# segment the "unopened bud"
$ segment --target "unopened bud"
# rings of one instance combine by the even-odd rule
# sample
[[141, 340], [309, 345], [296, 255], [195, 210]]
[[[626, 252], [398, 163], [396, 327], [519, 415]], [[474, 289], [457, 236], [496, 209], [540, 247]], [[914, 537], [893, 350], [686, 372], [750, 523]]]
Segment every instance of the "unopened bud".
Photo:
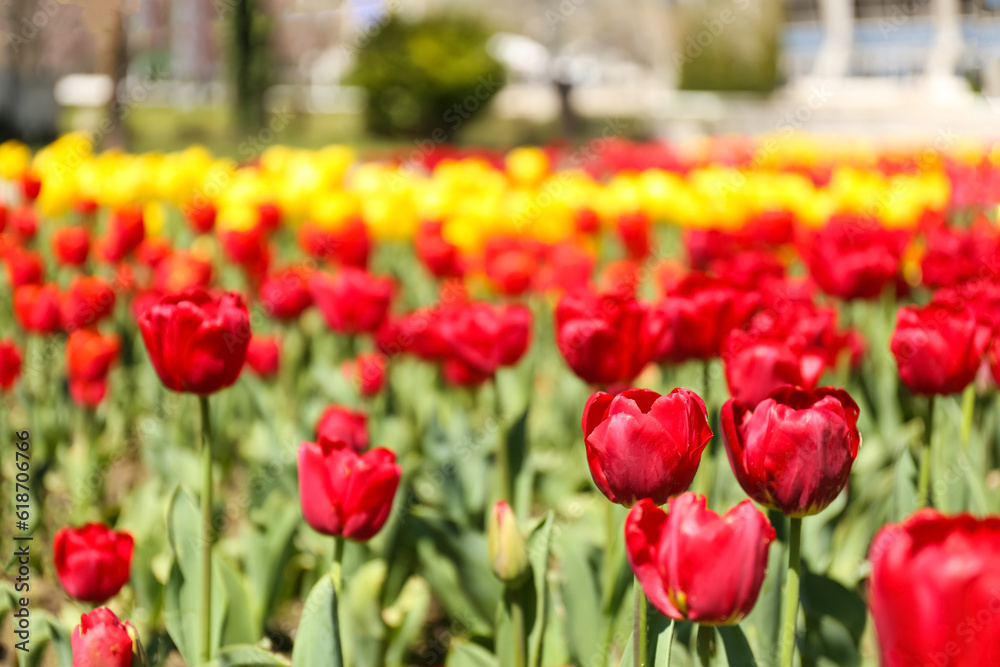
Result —
[[530, 567], [526, 542], [518, 526], [512, 510], [506, 501], [501, 500], [496, 503], [492, 511], [488, 527], [488, 554], [493, 571], [497, 577], [509, 587], [517, 587], [524, 583], [530, 572]]

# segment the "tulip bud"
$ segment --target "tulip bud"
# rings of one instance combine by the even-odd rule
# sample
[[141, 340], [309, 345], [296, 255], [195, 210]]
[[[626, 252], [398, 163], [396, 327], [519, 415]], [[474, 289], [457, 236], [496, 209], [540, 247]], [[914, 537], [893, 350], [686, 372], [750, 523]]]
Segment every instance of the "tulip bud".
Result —
[[518, 587], [524, 583], [530, 572], [526, 542], [518, 527], [511, 508], [506, 501], [501, 500], [495, 504], [488, 526], [488, 555], [494, 574], [509, 587]]
[[73, 660], [73, 667], [144, 667], [149, 663], [135, 628], [127, 621], [123, 622], [109, 609], [102, 607], [82, 616], [80, 624], [75, 628], [71, 637]]

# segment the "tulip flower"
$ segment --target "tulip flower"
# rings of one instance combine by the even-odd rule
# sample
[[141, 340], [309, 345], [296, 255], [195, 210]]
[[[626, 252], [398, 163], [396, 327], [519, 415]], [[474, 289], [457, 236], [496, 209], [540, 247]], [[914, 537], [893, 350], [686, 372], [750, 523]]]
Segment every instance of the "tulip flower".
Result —
[[599, 295], [589, 291], [579, 291], [564, 295], [558, 304], [555, 313], [556, 341], [561, 354], [573, 372], [586, 382], [602, 385], [628, 382], [635, 378], [652, 358], [654, 340], [647, 333], [647, 308], [637, 301], [609, 295]]
[[281, 208], [273, 202], [264, 202], [257, 205], [258, 220], [258, 224], [266, 230], [273, 231], [277, 229], [281, 226], [282, 216]]
[[784, 386], [776, 390], [752, 409], [735, 399], [728, 400], [722, 408], [721, 421], [730, 463], [737, 480], [751, 498], [765, 506], [777, 509], [792, 517], [801, 517], [818, 513], [833, 501], [845, 485], [862, 439], [856, 425], [860, 409], [844, 390], [826, 387], [810, 390]]
[[37, 214], [33, 208], [26, 206], [20, 206], [12, 210], [9, 214], [10, 229], [16, 237], [28, 242], [36, 236], [38, 228], [38, 218]]
[[661, 356], [676, 362], [691, 360], [707, 360], [719, 355], [725, 338], [732, 330], [742, 327], [760, 307], [761, 299], [759, 294], [742, 290], [724, 279], [714, 278], [698, 272], [692, 272], [682, 280], [657, 308], [665, 318], [667, 327], [658, 351]]
[[217, 214], [217, 209], [211, 202], [199, 205], [195, 204], [188, 206], [183, 209], [186, 218], [193, 231], [199, 234], [206, 234], [212, 231], [215, 225]]
[[424, 267], [435, 277], [440, 279], [463, 276], [464, 271], [464, 264], [458, 248], [453, 244], [444, 239], [441, 233], [441, 224], [438, 220], [421, 223], [416, 234], [414, 242], [416, 253]]
[[388, 518], [402, 470], [395, 462], [395, 453], [383, 448], [375, 448], [362, 455], [337, 443], [327, 442], [320, 443], [302, 442], [298, 452], [298, 468], [301, 504], [304, 518], [316, 531], [326, 535], [365, 541], [377, 534]]
[[53, 542], [53, 559], [59, 581], [68, 594], [75, 599], [93, 603], [102, 603], [117, 594], [129, 579], [133, 550], [133, 537], [127, 533], [114, 531], [99, 523], [90, 523], [76, 528], [64, 527], [56, 532]]
[[310, 278], [310, 288], [315, 303], [333, 331], [344, 334], [370, 333], [376, 330], [386, 315], [392, 297], [393, 285], [389, 279], [375, 277], [360, 269], [349, 267], [343, 267], [334, 276], [324, 272], [316, 272]]
[[593, 272], [595, 260], [592, 254], [586, 251], [574, 243], [563, 242], [552, 246], [545, 255], [543, 262], [533, 280], [533, 288], [540, 291], [553, 290], [564, 293], [585, 288], [589, 281]]
[[977, 321], [976, 315], [969, 307], [942, 303], [933, 303], [924, 307], [907, 306], [898, 310], [896, 327], [891, 340], [891, 349], [897, 361], [900, 379], [914, 393], [926, 395], [941, 395], [961, 392], [974, 378], [991, 336], [990, 329]]
[[136, 260], [141, 264], [154, 269], [174, 252], [169, 240], [163, 238], [155, 237], [145, 239], [136, 250]]
[[219, 231], [218, 238], [227, 258], [232, 262], [242, 267], [249, 276], [256, 278], [262, 276], [266, 273], [271, 261], [271, 252], [264, 231], [259, 225], [248, 229], [228, 229]]
[[677, 621], [687, 620], [706, 625], [736, 625], [751, 611], [757, 599], [766, 574], [769, 547], [776, 537], [775, 531], [764, 515], [746, 499], [721, 516], [706, 508], [706, 497], [689, 492], [670, 499], [666, 513], [651, 499], [640, 500], [630, 511], [625, 524], [626, 550], [630, 566], [649, 601], [663, 614]]
[[213, 275], [213, 267], [211, 262], [195, 252], [183, 250], [179, 250], [172, 253], [157, 264], [154, 275], [154, 288], [158, 291], [164, 293], [171, 293], [194, 289], [206, 289], [212, 281]]
[[345, 361], [341, 367], [343, 374], [354, 383], [362, 397], [369, 398], [378, 394], [384, 385], [385, 381], [385, 371], [387, 360], [385, 356], [379, 353], [365, 353], [357, 355], [356, 359]]
[[363, 270], [367, 267], [372, 244], [368, 229], [363, 220], [355, 217], [345, 221], [342, 226], [332, 229], [326, 229], [321, 225], [308, 221], [303, 223], [299, 231], [299, 242], [304, 251], [316, 259], [323, 261], [334, 261], [345, 267], [352, 267]]
[[516, 518], [509, 504], [504, 499], [495, 503], [489, 518], [487, 530], [487, 551], [491, 566], [495, 575], [508, 586], [515, 587], [524, 582], [531, 571], [526, 541], [517, 524]]
[[80, 624], [74, 628], [70, 640], [72, 652], [72, 667], [146, 667], [146, 657], [138, 638], [138, 634], [130, 622], [123, 622], [107, 607], [99, 607], [88, 613], [82, 614]]
[[524, 243], [515, 239], [499, 238], [488, 241], [483, 254], [483, 269], [495, 289], [501, 294], [509, 296], [521, 296], [530, 287], [538, 266], [538, 260], [534, 252]]
[[484, 378], [491, 377], [500, 366], [514, 364], [522, 357], [530, 343], [531, 312], [522, 306], [509, 306], [497, 307], [487, 303], [472, 303], [449, 309], [439, 320], [437, 324], [439, 333], [449, 351], [449, 357], [468, 367], [470, 374]]
[[652, 234], [652, 222], [646, 213], [639, 211], [623, 214], [617, 219], [617, 230], [628, 258], [638, 262], [644, 261], [651, 254]]
[[779, 258], [770, 252], [760, 251], [744, 251], [725, 257], [720, 257], [709, 262], [708, 268], [711, 273], [725, 279], [738, 288], [745, 290], [753, 290], [758, 288], [763, 278], [768, 277], [781, 279], [785, 275], [785, 265]]
[[111, 286], [103, 279], [95, 276], [78, 276], [72, 283], [68, 291], [64, 294], [61, 305], [61, 318], [64, 329], [69, 331], [94, 325], [112, 313], [116, 299], [115, 293]]
[[702, 452], [713, 435], [708, 425], [705, 405], [701, 398], [687, 389], [678, 388], [664, 396], [647, 389], [630, 389], [616, 395], [600, 392], [593, 394], [585, 405], [582, 423], [589, 466], [595, 483], [604, 495], [613, 502], [628, 506], [646, 497], [658, 504], [663, 504], [668, 498], [684, 491], [690, 486], [699, 465]]
[[28, 202], [33, 202], [39, 198], [42, 186], [42, 179], [36, 174], [30, 171], [24, 173], [20, 182], [22, 197]]
[[875, 536], [870, 549], [871, 574], [868, 584], [868, 598], [878, 640], [881, 663], [884, 667], [905, 667], [931, 665], [955, 667], [975, 667], [1000, 664], [1000, 542], [1000, 519], [993, 517], [978, 519], [970, 515], [944, 516], [930, 508], [916, 512], [902, 523], [885, 525]]
[[225, 293], [220, 296], [213, 296], [201, 290], [189, 290], [165, 297], [141, 315], [138, 321], [144, 342], [154, 367], [164, 385], [174, 391], [206, 395], [214, 393], [235, 383], [243, 366], [250, 337], [249, 313], [241, 297], [234, 293]]
[[82, 226], [71, 226], [58, 228], [52, 235], [52, 246], [54, 254], [60, 264], [68, 266], [81, 266], [86, 263], [90, 247], [90, 237], [89, 230]]
[[804, 241], [801, 253], [812, 277], [825, 293], [845, 300], [858, 299], [870, 299], [880, 296], [886, 287], [894, 285], [899, 272], [903, 253], [909, 241], [909, 233], [904, 230], [886, 230], [874, 221], [859, 218], [837, 217]]
[[995, 266], [1000, 259], [1000, 240], [992, 223], [974, 224], [968, 231], [956, 228], [943, 228], [931, 230], [927, 234], [926, 249], [920, 261], [921, 283], [929, 287], [956, 287], [969, 281], [977, 282], [986, 276], [986, 267]]
[[280, 355], [280, 342], [276, 337], [252, 336], [248, 345], [246, 355], [246, 364], [254, 373], [263, 378], [273, 377], [278, 372]]
[[11, 389], [17, 380], [20, 374], [22, 366], [22, 357], [19, 350], [12, 340], [0, 340], [0, 390], [5, 391]]
[[826, 365], [826, 361], [822, 351], [807, 351], [796, 349], [785, 340], [776, 340], [757, 336], [737, 329], [731, 332], [724, 343], [722, 356], [727, 384], [732, 397], [752, 409], [777, 388], [789, 385], [811, 388], [816, 385]]
[[119, 262], [138, 247], [145, 238], [145, 225], [142, 208], [135, 206], [120, 208], [113, 212], [109, 219], [107, 232], [101, 244], [101, 249], [104, 259], [111, 263]]
[[355, 411], [345, 407], [335, 405], [327, 408], [322, 415], [316, 427], [316, 434], [317, 442], [322, 445], [329, 444], [345, 447], [359, 453], [368, 448], [369, 442], [367, 427], [367, 415], [363, 412]]
[[94, 407], [102, 401], [106, 392], [106, 380], [111, 364], [117, 359], [121, 343], [116, 335], [103, 336], [92, 329], [79, 329], [70, 333], [67, 343], [67, 364], [70, 393], [76, 403], [86, 407]]
[[54, 284], [42, 285], [29, 284], [18, 287], [14, 292], [14, 305], [16, 318], [23, 329], [30, 332], [43, 334], [54, 333], [60, 329], [60, 295], [58, 287]]
[[23, 285], [36, 284], [42, 284], [44, 277], [44, 267], [41, 257], [32, 251], [24, 249], [18, 246], [14, 246], [8, 250], [4, 257], [10, 286], [13, 290]]
[[259, 299], [265, 311], [270, 316], [278, 320], [289, 321], [297, 319], [313, 302], [309, 287], [307, 274], [303, 271], [295, 268], [289, 268], [271, 274], [264, 279], [259, 291]]

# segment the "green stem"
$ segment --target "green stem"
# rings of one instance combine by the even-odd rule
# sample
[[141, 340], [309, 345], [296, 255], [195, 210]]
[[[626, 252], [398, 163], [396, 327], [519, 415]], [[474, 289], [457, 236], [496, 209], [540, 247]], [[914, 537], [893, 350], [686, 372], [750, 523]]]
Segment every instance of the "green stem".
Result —
[[647, 617], [648, 607], [646, 598], [640, 583], [636, 577], [634, 584], [633, 644], [633, 667], [648, 667], [648, 639], [647, 635], [648, 627]]
[[[715, 471], [714, 462], [715, 449], [713, 440], [708, 443], [703, 455], [699, 470], [700, 479], [698, 483], [698, 493], [711, 500], [714, 484]], [[711, 376], [710, 360], [706, 360], [703, 364], [703, 381], [702, 385], [703, 391], [703, 399], [706, 405], [707, 419], [710, 427], [715, 428], [713, 424], [713, 408], [710, 402]]]
[[793, 667], [796, 629], [798, 612], [800, 580], [800, 564], [801, 518], [791, 517], [790, 522], [788, 561], [788, 566], [785, 595], [785, 614], [782, 633], [781, 650], [781, 667]]
[[921, 453], [918, 484], [918, 510], [927, 507], [930, 501], [929, 495], [933, 430], [934, 413], [935, 405], [935, 398], [933, 395], [929, 398], [927, 418], [925, 422], [926, 428], [923, 440], [923, 448]]
[[[496, 467], [498, 479], [498, 500], [511, 500], [513, 492], [510, 465], [510, 457], [507, 434], [505, 428], [499, 428], [498, 433], [499, 439], [497, 443], [496, 458]], [[492, 382], [495, 396], [495, 418], [499, 424], [503, 424], [500, 390], [495, 377]], [[520, 508], [515, 507], [515, 512]]]
[[968, 451], [975, 409], [975, 386], [971, 383], [963, 392], [962, 407], [961, 442], [964, 451]]
[[613, 642], [615, 613], [612, 606], [615, 582], [615, 561], [613, 557], [616, 552], [614, 547], [617, 543], [617, 524], [615, 514], [616, 504], [610, 503], [605, 503], [606, 511], [606, 531], [607, 531], [603, 579], [603, 602], [602, 607], [605, 623], [605, 630], [601, 654], [602, 666], [607, 667], [610, 662], [610, 655]]
[[199, 396], [201, 423], [201, 431], [203, 463], [203, 478], [201, 503], [202, 517], [202, 558], [201, 607], [201, 664], [209, 663], [211, 656], [211, 606], [212, 552], [212, 462], [210, 413], [208, 396]]
[[677, 623], [675, 619], [670, 619], [670, 623], [666, 640], [666, 658], [665, 667], [670, 667], [671, 664], [672, 650]]
[[517, 592], [510, 596], [511, 602], [511, 616], [514, 633], [514, 667], [526, 667], [526, 642], [524, 612]]
[[715, 630], [714, 626], [699, 624], [696, 637], [697, 653], [702, 667], [710, 667], [714, 650], [713, 644], [715, 637]]
[[332, 607], [333, 617], [333, 626], [338, 635], [335, 639], [336, 653], [334, 665], [343, 665], [342, 648], [342, 636], [340, 631], [339, 610], [342, 601], [343, 579], [343, 559], [345, 539], [336, 535], [333, 539], [333, 551], [330, 575], [334, 586], [336, 601]]

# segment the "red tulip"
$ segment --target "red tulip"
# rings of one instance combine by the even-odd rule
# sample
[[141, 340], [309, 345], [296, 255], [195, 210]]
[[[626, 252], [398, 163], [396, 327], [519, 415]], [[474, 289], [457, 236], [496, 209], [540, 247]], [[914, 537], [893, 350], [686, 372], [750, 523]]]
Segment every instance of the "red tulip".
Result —
[[640, 499], [651, 499], [657, 504], [663, 504], [668, 498], [684, 491], [690, 486], [699, 465], [702, 452], [713, 435], [708, 425], [705, 405], [701, 398], [687, 389], [677, 388], [665, 396], [647, 389], [630, 389], [616, 395], [600, 392], [593, 394], [585, 405], [582, 422], [589, 466], [595, 483], [608, 499], [628, 507]]
[[258, 224], [266, 230], [270, 232], [276, 230], [280, 227], [282, 220], [282, 212], [279, 206], [272, 202], [265, 202], [258, 205]]
[[154, 286], [157, 291], [168, 293], [177, 292], [191, 289], [206, 288], [211, 284], [213, 276], [213, 267], [211, 262], [192, 251], [179, 250], [164, 258], [156, 267], [154, 275]]
[[107, 282], [101, 278], [94, 276], [78, 276], [72, 283], [69, 289], [63, 296], [61, 307], [62, 326], [68, 331], [91, 326], [95, 324], [112, 313], [116, 301], [115, 292]]
[[102, 335], [92, 329], [79, 329], [70, 333], [67, 342], [67, 368], [71, 383], [74, 379], [85, 381], [93, 381], [104, 379], [108, 373], [111, 365], [117, 359], [120, 349], [120, 342], [117, 335]]
[[14, 246], [5, 252], [4, 259], [6, 264], [9, 282], [12, 289], [29, 284], [42, 284], [44, 277], [44, 269], [41, 257], [32, 251], [24, 249], [18, 246]]
[[24, 199], [29, 202], [34, 202], [40, 194], [42, 186], [41, 178], [36, 174], [29, 171], [23, 174], [21, 178], [21, 192]]
[[31, 240], [36, 236], [38, 228], [38, 218], [37, 214], [33, 208], [26, 206], [21, 206], [12, 210], [9, 214], [9, 218], [10, 228], [13, 232], [15, 236], [23, 240]]
[[682, 279], [672, 292], [657, 307], [658, 314], [664, 318], [666, 328], [657, 353], [677, 363], [691, 359], [705, 360], [719, 355], [726, 336], [733, 330], [744, 326], [761, 305], [761, 296], [757, 293], [743, 290], [723, 279], [711, 277], [700, 272], [692, 272]]
[[598, 295], [588, 290], [565, 294], [558, 304], [555, 313], [556, 339], [559, 350], [571, 369], [584, 381], [600, 385], [629, 382], [651, 361], [654, 341], [647, 332], [647, 307], [633, 299], [626, 299], [611, 295]]
[[573, 243], [564, 242], [555, 245], [550, 248], [545, 256], [544, 260], [533, 280], [533, 287], [540, 291], [553, 289], [562, 292], [567, 292], [585, 288], [589, 282], [594, 268], [594, 257], [583, 249]]
[[251, 276], [261, 276], [266, 273], [271, 261], [271, 253], [264, 230], [259, 225], [248, 229], [232, 229], [220, 231], [218, 237], [227, 258], [232, 262], [240, 266]]
[[764, 515], [746, 499], [721, 516], [706, 508], [706, 498], [691, 492], [669, 499], [669, 510], [665, 512], [651, 499], [640, 500], [628, 514], [625, 529], [626, 549], [630, 565], [650, 602], [663, 614], [678, 621], [687, 620], [705, 625], [733, 625], [738, 623], [753, 609], [766, 574], [769, 547], [776, 537], [775, 531]]
[[280, 356], [280, 342], [276, 337], [255, 336], [251, 337], [247, 350], [245, 363], [259, 376], [263, 378], [271, 378], [278, 372]]
[[45, 334], [56, 332], [60, 329], [60, 295], [58, 287], [54, 284], [42, 285], [29, 284], [18, 287], [14, 292], [14, 303], [17, 320], [23, 329], [30, 332]]
[[133, 537], [127, 533], [114, 531], [101, 524], [90, 523], [76, 528], [63, 527], [55, 533], [53, 544], [53, 560], [60, 583], [70, 596], [77, 600], [94, 603], [101, 603], [117, 594], [129, 579], [133, 550]]
[[640, 262], [644, 260], [651, 254], [652, 232], [652, 221], [644, 212], [638, 212], [623, 214], [618, 218], [617, 227], [619, 235], [625, 248], [626, 254], [629, 259]]
[[909, 240], [909, 233], [904, 230], [886, 230], [871, 220], [841, 217], [833, 219], [804, 242], [801, 254], [810, 271], [811, 276], [825, 293], [844, 299], [869, 299], [877, 297], [888, 287], [894, 285], [899, 272], [902, 256]]
[[199, 234], [206, 234], [211, 232], [215, 225], [217, 213], [216, 207], [211, 203], [193, 204], [184, 208], [184, 214], [192, 230]]
[[811, 388], [816, 385], [826, 365], [826, 361], [822, 351], [810, 352], [793, 347], [787, 340], [764, 338], [738, 329], [732, 331], [724, 343], [722, 356], [727, 383], [731, 396], [752, 409], [777, 388], [788, 385]]
[[897, 362], [900, 379], [912, 392], [928, 395], [957, 393], [962, 391], [974, 378], [991, 336], [989, 328], [979, 323], [973, 311], [968, 307], [937, 303], [922, 307], [907, 306], [898, 310], [896, 327], [890, 345]]
[[359, 218], [353, 218], [345, 223], [342, 227], [330, 230], [311, 222], [304, 222], [299, 231], [299, 242], [305, 252], [322, 261], [335, 261], [343, 266], [366, 269], [372, 244], [370, 235], [364, 222]]
[[143, 265], [154, 269], [172, 254], [173, 249], [169, 241], [163, 238], [154, 237], [145, 239], [139, 246], [136, 251], [136, 258], [139, 263]]
[[313, 303], [312, 296], [309, 290], [308, 276], [305, 271], [295, 268], [289, 268], [272, 274], [265, 278], [259, 290], [259, 299], [266, 313], [277, 320], [295, 320]]
[[225, 293], [220, 296], [213, 296], [201, 290], [189, 290], [168, 296], [140, 316], [138, 322], [144, 342], [154, 367], [165, 386], [174, 391], [208, 395], [230, 386], [237, 380], [244, 363], [251, 334], [248, 309], [237, 293]]
[[869, 603], [877, 634], [882, 664], [886, 667], [922, 667], [926, 666], [977, 667], [1000, 664], [1000, 518], [977, 519], [968, 514], [947, 517], [930, 508], [917, 512], [902, 523], [884, 526], [873, 540], [869, 555], [872, 567], [869, 583]]
[[375, 448], [362, 455], [336, 444], [303, 442], [300, 446], [298, 456], [300, 498], [304, 519], [317, 531], [326, 535], [344, 537], [359, 541], [369, 540], [380, 530], [388, 518], [401, 475], [401, 469], [395, 462], [395, 453], [383, 448]]
[[82, 226], [59, 227], [53, 234], [52, 241], [52, 248], [57, 260], [62, 264], [68, 266], [82, 266], [86, 262], [90, 247], [90, 239], [89, 230]]
[[366, 333], [375, 331], [385, 317], [389, 307], [393, 290], [393, 284], [389, 279], [375, 277], [360, 269], [345, 267], [333, 275], [323, 272], [315, 272], [310, 279], [310, 288], [315, 303], [323, 314], [330, 328], [336, 332], [346, 334]]
[[487, 377], [492, 376], [499, 367], [516, 363], [527, 349], [530, 339], [531, 314], [524, 306], [508, 306], [498, 307], [482, 302], [449, 308], [438, 322], [440, 336], [449, 350], [449, 356], [466, 365], [477, 374]]
[[488, 242], [483, 254], [483, 270], [498, 293], [509, 296], [519, 296], [528, 290], [537, 270], [538, 262], [535, 253], [522, 242], [514, 239], [498, 238]]
[[735, 476], [746, 493], [760, 504], [777, 509], [792, 517], [801, 517], [818, 513], [834, 500], [846, 484], [861, 441], [856, 424], [860, 409], [844, 390], [826, 387], [810, 390], [784, 386], [775, 391], [752, 410], [734, 398], [729, 400], [722, 407], [721, 420], [728, 456]]
[[109, 262], [114, 263], [121, 261], [141, 244], [145, 237], [145, 226], [142, 208], [135, 206], [131, 206], [114, 211], [109, 218], [107, 233], [103, 240], [101, 247], [104, 259]]
[[9, 340], [0, 340], [0, 390], [10, 390], [20, 375], [22, 364], [22, 358], [19, 350], [15, 344]]
[[368, 448], [369, 440], [367, 429], [367, 415], [363, 412], [355, 411], [345, 407], [333, 405], [327, 408], [322, 415], [316, 427], [316, 434], [317, 442], [321, 445], [328, 444], [345, 447], [359, 453]]
[[109, 608], [101, 607], [82, 615], [80, 624], [74, 628], [71, 638], [72, 660], [72, 667], [132, 667], [133, 659], [135, 630], [128, 621], [122, 622]]
[[762, 279], [766, 276], [774, 278], [782, 278], [785, 273], [785, 265], [779, 258], [772, 253], [763, 251], [744, 251], [729, 256], [715, 259], [710, 262], [708, 266], [710, 272], [745, 290], [753, 290], [758, 288]]
[[445, 343], [441, 338], [438, 326], [440, 313], [438, 308], [423, 308], [401, 317], [387, 317], [375, 333], [375, 342], [380, 352], [391, 358], [403, 353], [411, 353], [426, 361], [437, 361], [442, 359], [449, 353]]
[[95, 200], [87, 198], [84, 198], [74, 201], [74, 209], [81, 217], [88, 218], [94, 215], [99, 208], [99, 204]]
[[437, 221], [429, 221], [421, 224], [415, 236], [415, 248], [417, 255], [422, 263], [432, 275], [438, 278], [461, 277], [464, 273], [463, 260], [457, 247], [443, 238], [441, 234], [441, 223]]
[[969, 281], [980, 281], [991, 276], [991, 267], [995, 267], [1000, 259], [1000, 240], [992, 223], [975, 225], [967, 231], [952, 227], [930, 230], [927, 235], [926, 250], [921, 259], [921, 283], [929, 287], [954, 287]]
[[601, 227], [601, 220], [598, 214], [591, 208], [584, 207], [578, 210], [575, 215], [576, 229], [578, 233], [585, 235], [593, 235], [599, 232]]
[[385, 384], [385, 369], [387, 361], [386, 357], [379, 353], [364, 353], [358, 355], [356, 359], [345, 361], [341, 368], [344, 375], [352, 381], [358, 389], [361, 396], [368, 398], [377, 395]]
[[1000, 332], [1000, 283], [986, 280], [972, 280], [956, 287], [938, 290], [933, 294], [932, 303], [948, 305], [957, 310], [964, 306], [968, 306], [980, 323], [988, 327], [995, 333]]

